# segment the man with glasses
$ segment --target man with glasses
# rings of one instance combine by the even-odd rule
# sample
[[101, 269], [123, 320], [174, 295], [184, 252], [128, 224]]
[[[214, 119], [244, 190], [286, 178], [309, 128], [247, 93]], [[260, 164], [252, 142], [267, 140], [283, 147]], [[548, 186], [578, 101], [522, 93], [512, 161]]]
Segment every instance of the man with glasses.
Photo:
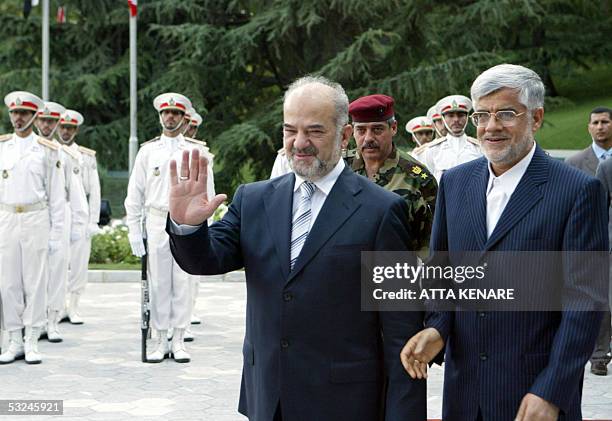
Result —
[[349, 152], [347, 160], [353, 171], [371, 180], [380, 186], [401, 196], [408, 206], [409, 211], [408, 218], [413, 236], [412, 241], [412, 250], [421, 252], [422, 257], [427, 254], [437, 190], [437, 184], [433, 176], [424, 166], [409, 155], [399, 152], [392, 139], [397, 133], [398, 124], [394, 112], [394, 99], [388, 95], [375, 94], [358, 98], [350, 104], [349, 111], [353, 124], [353, 135], [358, 149]]
[[478, 158], [482, 156], [478, 140], [466, 135], [465, 131], [468, 121], [468, 115], [472, 108], [472, 103], [469, 98], [461, 95], [452, 95], [441, 99], [436, 105], [437, 109], [442, 116], [445, 128], [447, 129], [447, 135], [433, 141], [422, 155], [423, 162], [439, 182], [443, 172], [458, 165]]
[[[457, 267], [465, 263], [467, 252], [477, 252], [479, 262], [486, 262], [487, 281], [509, 279], [518, 296], [537, 296], [536, 303], [550, 296], [549, 311], [542, 311], [541, 306], [519, 307], [530, 311], [475, 311], [458, 307], [458, 303], [447, 303], [453, 311], [432, 312], [427, 315], [424, 330], [409, 340], [401, 353], [402, 363], [412, 377], [425, 377], [428, 363], [446, 346], [442, 419], [452, 420], [581, 420], [581, 400], [584, 367], [593, 350], [602, 316], [600, 310], [606, 306], [608, 278], [607, 254], [608, 248], [606, 195], [599, 181], [550, 157], [536, 144], [534, 136], [543, 123], [545, 85], [536, 73], [522, 66], [503, 64], [488, 69], [476, 78], [470, 90], [476, 108], [473, 118], [485, 156], [447, 171], [441, 180], [431, 241], [432, 261], [443, 266]], [[524, 252], [520, 262], [508, 261], [516, 252]], [[551, 252], [562, 256], [563, 264], [547, 257]], [[526, 258], [535, 254], [537, 261], [527, 264]], [[441, 283], [448, 287], [453, 280]]]

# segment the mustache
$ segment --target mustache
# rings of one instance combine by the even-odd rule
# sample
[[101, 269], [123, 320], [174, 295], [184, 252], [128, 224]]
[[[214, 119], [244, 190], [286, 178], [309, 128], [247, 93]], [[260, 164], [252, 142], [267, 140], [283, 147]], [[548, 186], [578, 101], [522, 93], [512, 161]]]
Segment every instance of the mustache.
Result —
[[361, 148], [362, 150], [367, 149], [378, 149], [379, 147], [377, 142], [373, 140], [368, 140], [366, 141], [365, 141]]
[[301, 149], [300, 149], [293, 147], [290, 152], [294, 155], [297, 153], [301, 154], [310, 155], [317, 155], [319, 151], [315, 146], [311, 145], [305, 148]]

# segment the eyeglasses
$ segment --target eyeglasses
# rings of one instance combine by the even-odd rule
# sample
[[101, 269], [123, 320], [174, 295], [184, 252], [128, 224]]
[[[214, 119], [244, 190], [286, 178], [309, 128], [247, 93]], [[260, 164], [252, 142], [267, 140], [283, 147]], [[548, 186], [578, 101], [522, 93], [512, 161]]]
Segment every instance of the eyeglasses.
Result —
[[510, 110], [503, 110], [492, 113], [484, 111], [474, 112], [470, 117], [473, 124], [477, 127], [486, 127], [490, 120], [491, 116], [494, 116], [495, 120], [501, 122], [502, 126], [506, 127], [510, 127], [515, 125], [519, 116], [525, 114], [525, 112], [520, 113]]

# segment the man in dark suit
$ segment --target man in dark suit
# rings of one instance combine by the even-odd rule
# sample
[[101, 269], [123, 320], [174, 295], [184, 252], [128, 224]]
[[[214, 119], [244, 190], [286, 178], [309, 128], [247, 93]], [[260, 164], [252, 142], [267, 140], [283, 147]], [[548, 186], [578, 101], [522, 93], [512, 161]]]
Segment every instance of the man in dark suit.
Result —
[[172, 181], [168, 227], [173, 255], [182, 268], [192, 274], [218, 274], [245, 267], [247, 294], [246, 333], [243, 348], [244, 361], [239, 411], [254, 421], [291, 420], [359, 420], [412, 420], [424, 420], [426, 416], [426, 382], [411, 379], [402, 368], [399, 353], [406, 340], [422, 329], [422, 314], [417, 312], [361, 312], [360, 277], [360, 252], [368, 250], [404, 251], [409, 249], [408, 207], [400, 197], [353, 173], [341, 158], [341, 145], [350, 139], [352, 129], [348, 122], [348, 99], [341, 86], [323, 78], [307, 77], [292, 83], [284, 97], [284, 146], [294, 173], [239, 187], [224, 219], [208, 227], [205, 222], [225, 198], [222, 194], [207, 202], [206, 197], [206, 161], [193, 154], [190, 164], [185, 153], [180, 170], [171, 163]]
[[[450, 311], [429, 313], [426, 318], [426, 329], [413, 337], [402, 351], [401, 359], [411, 376], [423, 377], [426, 366], [446, 344], [443, 413], [444, 420], [581, 420], [581, 395], [584, 367], [592, 351], [601, 319], [601, 311], [606, 301], [604, 286], [607, 282], [607, 222], [605, 194], [599, 181], [548, 156], [535, 143], [534, 136], [543, 121], [544, 85], [536, 73], [525, 67], [505, 64], [486, 70], [472, 83], [471, 94], [476, 108], [472, 117], [485, 157], [447, 171], [441, 179], [431, 242], [432, 260], [441, 255], [445, 265], [458, 266], [465, 251], [475, 251], [485, 261], [526, 251], [528, 255], [538, 255], [538, 251], [561, 252], [566, 259], [557, 268], [545, 261], [540, 265], [515, 265], [504, 261], [487, 269], [494, 275], [514, 270], [517, 282], [538, 288], [541, 280], [555, 280], [549, 293], [559, 295], [558, 311]], [[584, 265], [574, 252], [590, 252], [581, 256], [601, 255], [600, 265]]]
[[[612, 153], [612, 109], [604, 107], [597, 107], [591, 111], [589, 117], [588, 130], [593, 140], [592, 144], [584, 150], [567, 159], [566, 162], [570, 165], [580, 169], [592, 176], [595, 176], [598, 166], [602, 165]], [[590, 359], [591, 365], [591, 373], [598, 375], [607, 375], [607, 366], [610, 362], [610, 341], [612, 332], [611, 319], [611, 313], [606, 311], [603, 318], [594, 351]]]

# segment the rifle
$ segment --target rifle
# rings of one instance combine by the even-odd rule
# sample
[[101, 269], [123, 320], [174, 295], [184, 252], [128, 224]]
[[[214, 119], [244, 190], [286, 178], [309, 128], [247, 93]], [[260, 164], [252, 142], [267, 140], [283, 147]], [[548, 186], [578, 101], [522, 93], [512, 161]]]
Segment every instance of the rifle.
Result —
[[145, 253], [141, 258], [141, 359], [143, 363], [147, 363], [147, 340], [149, 332], [150, 318], [150, 288], [147, 273], [147, 263], [148, 251], [146, 238], [143, 239], [145, 249]]

